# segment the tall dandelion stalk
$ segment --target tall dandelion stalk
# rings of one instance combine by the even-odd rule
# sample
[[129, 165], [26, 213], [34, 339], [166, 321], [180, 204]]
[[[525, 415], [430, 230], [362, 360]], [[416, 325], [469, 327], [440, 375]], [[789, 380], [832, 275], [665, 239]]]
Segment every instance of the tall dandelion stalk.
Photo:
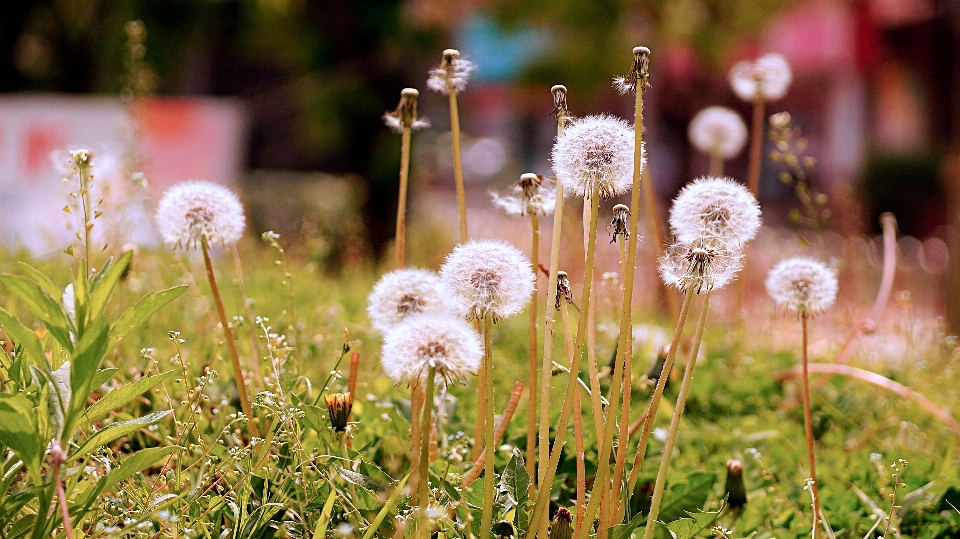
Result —
[[465, 243], [468, 239], [464, 185], [461, 152], [460, 127], [457, 96], [461, 91], [465, 90], [469, 77], [475, 66], [472, 62], [460, 58], [460, 51], [453, 49], [445, 49], [442, 55], [442, 61], [439, 67], [430, 70], [430, 75], [427, 83], [428, 87], [449, 97], [449, 102], [454, 168], [454, 172], [459, 218], [460, 242]]
[[429, 126], [429, 122], [424, 119], [419, 119], [417, 115], [417, 101], [419, 93], [416, 89], [406, 88], [401, 91], [401, 98], [397, 108], [393, 111], [384, 114], [383, 119], [386, 125], [392, 129], [401, 133], [401, 160], [399, 176], [399, 190], [395, 240], [396, 260], [396, 265], [399, 269], [405, 266], [406, 210], [410, 162], [411, 136], [411, 131], [422, 129]]
[[771, 270], [765, 283], [769, 295], [787, 311], [796, 313], [801, 322], [802, 338], [801, 345], [802, 353], [804, 421], [813, 501], [813, 513], [812, 539], [816, 539], [819, 520], [821, 514], [819, 490], [819, 482], [817, 477], [812, 427], [808, 364], [808, 320], [831, 306], [835, 301], [838, 287], [836, 275], [826, 266], [820, 262], [806, 258], [792, 258], [781, 262]]
[[245, 224], [245, 220], [241, 203], [235, 194], [224, 187], [205, 181], [188, 181], [176, 185], [166, 191], [158, 205], [155, 217], [159, 232], [166, 243], [174, 247], [193, 248], [200, 245], [208, 279], [229, 354], [242, 411], [248, 420], [248, 428], [251, 436], [259, 436], [259, 431], [247, 392], [245, 380], [228, 318], [225, 311], [209, 252], [213, 241], [225, 246], [233, 244], [241, 238]]

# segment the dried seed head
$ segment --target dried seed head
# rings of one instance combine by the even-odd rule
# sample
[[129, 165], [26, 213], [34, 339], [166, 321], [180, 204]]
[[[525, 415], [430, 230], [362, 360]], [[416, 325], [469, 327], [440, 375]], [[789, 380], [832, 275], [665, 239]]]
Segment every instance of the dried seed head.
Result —
[[573, 296], [567, 272], [561, 270], [557, 272], [557, 293], [555, 305], [556, 310], [560, 309], [561, 297], [568, 304], [573, 304]]
[[468, 375], [476, 372], [480, 365], [483, 353], [482, 343], [476, 331], [464, 320], [448, 314], [420, 314], [409, 317], [389, 330], [385, 337], [380, 360], [387, 375], [397, 383], [418, 383], [424, 380], [430, 368], [434, 368], [438, 379], [447, 384], [464, 381]]
[[211, 243], [217, 241], [224, 245], [235, 243], [242, 235], [245, 224], [243, 209], [238, 197], [230, 190], [217, 184], [200, 180], [191, 180], [175, 185], [166, 191], [158, 204], [155, 216], [155, 222], [164, 241], [174, 247], [195, 248], [204, 238]]
[[334, 431], [338, 432], [342, 432], [346, 431], [352, 409], [353, 399], [351, 392], [345, 393], [335, 393], [324, 396], [324, 401], [327, 407], [331, 425]]
[[572, 524], [572, 516], [568, 509], [560, 507], [556, 511], [552, 521], [549, 535], [549, 539], [571, 539], [573, 532], [571, 524]]
[[683, 293], [693, 291], [697, 293], [721, 288], [731, 282], [742, 267], [742, 251], [739, 247], [731, 248], [718, 237], [696, 239], [692, 242], [678, 241], [668, 247], [664, 257], [660, 259], [659, 269], [663, 281]]
[[447, 49], [443, 51], [441, 66], [429, 70], [427, 85], [430, 89], [448, 96], [451, 92], [458, 94], [466, 88], [470, 74], [476, 67], [472, 62], [460, 58], [460, 52], [454, 49]]
[[419, 119], [417, 113], [417, 101], [419, 93], [418, 90], [411, 88], [406, 88], [401, 91], [401, 98], [397, 108], [391, 112], [384, 113], [383, 118], [384, 123], [391, 129], [397, 132], [401, 132], [406, 128], [414, 130], [419, 130], [431, 126], [427, 118]]
[[557, 138], [552, 151], [551, 160], [557, 179], [563, 183], [564, 189], [584, 198], [589, 197], [596, 188], [603, 199], [627, 192], [632, 187], [634, 150], [634, 130], [623, 120], [608, 115], [595, 115], [574, 120], [566, 126], [562, 135]]
[[753, 101], [758, 98], [768, 101], [773, 101], [782, 98], [786, 93], [792, 80], [792, 72], [789, 64], [784, 57], [778, 54], [768, 54], [759, 58], [754, 62], [743, 61], [735, 65], [731, 70], [729, 75], [732, 88], [737, 96], [746, 101]]
[[555, 85], [550, 89], [554, 99], [554, 109], [553, 114], [559, 121], [568, 120], [572, 118], [569, 111], [567, 101], [567, 88], [562, 85]]
[[710, 154], [714, 154], [725, 159], [732, 158], [741, 152], [747, 140], [748, 131], [746, 126], [739, 114], [732, 110], [724, 107], [713, 106], [701, 110], [692, 120], [688, 129], [688, 137], [692, 144], [701, 151]]
[[739, 460], [731, 459], [726, 462], [726, 469], [727, 473], [725, 487], [728, 505], [733, 509], [741, 508], [747, 504], [747, 494], [743, 477], [743, 465]]
[[546, 177], [530, 173], [522, 174], [519, 181], [512, 189], [512, 195], [502, 195], [491, 193], [494, 205], [502, 209], [509, 215], [518, 216], [535, 215], [549, 215], [555, 210], [556, 192], [546, 181]]
[[526, 257], [514, 245], [496, 240], [473, 240], [457, 246], [448, 256], [440, 271], [441, 278], [452, 292], [452, 300], [455, 310], [467, 319], [482, 319], [489, 313], [495, 322], [519, 313], [529, 301], [534, 288], [535, 276]]
[[796, 312], [799, 317], [810, 318], [822, 312], [833, 304], [837, 296], [838, 286], [836, 274], [824, 264], [812, 259], [799, 257], [782, 261], [770, 271], [765, 284], [768, 294], [788, 311]]
[[636, 93], [638, 85], [642, 88], [650, 87], [648, 80], [649, 74], [649, 62], [650, 50], [646, 47], [640, 46], [633, 48], [633, 62], [630, 74], [626, 76], [618, 76], [613, 79], [613, 87], [622, 95], [626, 95], [632, 93]]
[[740, 247], [755, 237], [761, 224], [759, 203], [746, 187], [730, 178], [701, 177], [686, 185], [678, 194], [673, 203], [670, 214], [670, 224], [673, 234], [682, 242], [688, 243], [704, 237], [716, 237], [734, 248]]
[[618, 204], [613, 207], [613, 218], [611, 223], [612, 233], [612, 238], [610, 243], [615, 243], [620, 236], [624, 241], [629, 239], [629, 235], [628, 222], [630, 214], [630, 210], [629, 207], [623, 204]]
[[408, 268], [392, 271], [382, 276], [375, 286], [368, 299], [367, 311], [374, 329], [384, 333], [409, 316], [422, 313], [431, 313], [452, 312], [452, 307], [449, 301], [449, 292], [437, 274], [427, 270]]

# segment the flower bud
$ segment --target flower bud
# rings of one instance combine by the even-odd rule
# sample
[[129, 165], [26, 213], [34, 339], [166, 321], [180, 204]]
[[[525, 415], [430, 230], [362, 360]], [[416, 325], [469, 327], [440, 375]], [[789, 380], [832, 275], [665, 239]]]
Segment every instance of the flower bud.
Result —
[[726, 469], [727, 473], [725, 486], [725, 490], [729, 507], [733, 509], [737, 509], [746, 505], [747, 501], [747, 495], [742, 473], [743, 466], [740, 460], [731, 459], [726, 462]]
[[327, 407], [332, 429], [337, 432], [344, 432], [347, 427], [352, 409], [353, 398], [351, 392], [345, 393], [336, 393], [324, 396], [324, 401]]
[[549, 539], [571, 539], [573, 532], [571, 524], [572, 524], [572, 516], [568, 509], [562, 508], [558, 508], [552, 521], [549, 535]]

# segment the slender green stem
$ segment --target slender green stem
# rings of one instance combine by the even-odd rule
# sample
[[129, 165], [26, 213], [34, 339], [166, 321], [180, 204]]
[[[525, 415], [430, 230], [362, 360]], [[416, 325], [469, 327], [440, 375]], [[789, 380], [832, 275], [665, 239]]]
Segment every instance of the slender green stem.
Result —
[[628, 484], [628, 494], [633, 492], [641, 470], [653, 423], [678, 349], [680, 339], [688, 314], [693, 294], [686, 293], [682, 304], [674, 334], [656, 387], [646, 410], [640, 438], [630, 474]]
[[[708, 311], [710, 294], [708, 290], [704, 296], [691, 350], [689, 355], [674, 412], [669, 428], [657, 477], [651, 505], [646, 524], [644, 539], [653, 539], [663, 495], [666, 478], [684, 407], [689, 391]], [[692, 291], [687, 291], [686, 295], [692, 295]]]
[[405, 265], [406, 212], [411, 142], [411, 127], [404, 126], [402, 131], [401, 140], [401, 160], [399, 176], [400, 185], [399, 188], [395, 244], [397, 267], [402, 269]]
[[209, 253], [208, 238], [203, 234], [200, 241], [208, 279], [224, 334], [224, 339], [227, 345], [234, 374], [234, 379], [237, 389], [242, 411], [248, 418], [247, 426], [251, 435], [259, 437], [259, 431], [247, 392], [241, 365], [236, 347], [222, 301]]
[[528, 355], [529, 371], [527, 383], [528, 387], [528, 410], [526, 452], [526, 466], [527, 472], [532, 478], [535, 474], [536, 461], [537, 425], [537, 384], [539, 367], [537, 346], [538, 340], [538, 311], [537, 304], [539, 284], [539, 229], [538, 218], [535, 212], [530, 214], [531, 222], [531, 264], [535, 277], [535, 285], [529, 309], [529, 326]]
[[414, 492], [419, 492], [419, 485], [420, 477], [419, 468], [421, 433], [421, 415], [423, 407], [422, 392], [419, 382], [415, 382], [411, 387], [411, 469], [412, 471], [410, 485]]
[[429, 455], [432, 420], [433, 397], [435, 389], [435, 383], [436, 371], [434, 367], [430, 367], [427, 374], [426, 383], [426, 388], [423, 399], [423, 407], [421, 433], [419, 464], [419, 478], [417, 502], [419, 506], [420, 522], [418, 529], [418, 536], [424, 539], [429, 539], [431, 531], [430, 520], [426, 513], [430, 502], [429, 477]]
[[820, 512], [819, 482], [817, 478], [812, 427], [810, 390], [809, 385], [808, 360], [808, 323], [807, 316], [801, 314], [802, 328], [802, 352], [803, 374], [803, 400], [805, 431], [808, 457], [810, 468], [810, 477], [813, 481], [812, 489], [814, 514], [813, 516], [812, 539], [816, 539]]
[[89, 198], [89, 165], [78, 166], [81, 200], [83, 213], [84, 241], [85, 257], [84, 276], [89, 275], [91, 268], [91, 256], [90, 252], [91, 232], [93, 225], [91, 217], [90, 219], [91, 210], [91, 206]]
[[489, 539], [492, 528], [492, 520], [494, 497], [495, 467], [494, 403], [493, 392], [492, 339], [492, 328], [493, 322], [492, 313], [487, 313], [483, 321], [484, 349], [484, 368], [486, 375], [486, 398], [487, 402], [485, 426], [484, 425], [486, 454], [484, 480], [484, 502], [481, 517], [480, 539]]
[[[488, 402], [486, 388], [488, 381], [485, 368], [481, 368], [477, 374], [478, 390], [477, 422], [475, 426], [474, 439], [474, 444], [472, 450], [472, 460], [476, 463], [485, 446], [485, 426]], [[477, 331], [482, 333], [482, 320], [475, 321]]]
[[460, 127], [457, 97], [457, 92], [452, 89], [449, 93], [449, 102], [454, 165], [454, 171], [456, 192], [459, 216], [460, 238], [460, 243], [466, 243], [468, 239], [464, 185], [461, 154]]

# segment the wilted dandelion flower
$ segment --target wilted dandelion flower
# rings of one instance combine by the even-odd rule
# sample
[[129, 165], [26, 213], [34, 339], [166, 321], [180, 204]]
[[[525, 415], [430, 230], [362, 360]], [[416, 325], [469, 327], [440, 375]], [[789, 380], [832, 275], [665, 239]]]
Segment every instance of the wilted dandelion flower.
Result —
[[454, 49], [445, 49], [443, 53], [443, 59], [441, 65], [430, 70], [427, 85], [432, 90], [448, 95], [452, 91], [457, 94], [465, 90], [470, 74], [476, 67], [474, 63], [460, 58], [460, 52]]
[[679, 193], [673, 203], [670, 214], [670, 224], [673, 234], [682, 242], [688, 243], [706, 236], [716, 236], [731, 244], [731, 248], [741, 246], [755, 237], [761, 224], [759, 203], [746, 187], [730, 178], [710, 177], [701, 177], [686, 185]]
[[548, 215], [554, 212], [556, 201], [556, 190], [545, 185], [546, 178], [530, 173], [521, 175], [520, 180], [512, 189], [512, 195], [502, 195], [495, 193], [491, 193], [493, 204], [503, 210], [509, 215], [515, 216], [538, 215]]
[[812, 317], [822, 312], [833, 304], [837, 296], [838, 282], [835, 273], [824, 264], [810, 258], [798, 257], [782, 261], [770, 271], [765, 283], [768, 294], [779, 304], [784, 306], [788, 311], [796, 312], [800, 317]]
[[747, 127], [738, 113], [725, 107], [711, 106], [700, 111], [692, 120], [688, 129], [688, 137], [692, 144], [701, 151], [710, 154], [715, 154], [725, 159], [731, 158], [740, 153], [746, 143], [748, 134]]
[[730, 283], [742, 267], [742, 250], [738, 247], [729, 247], [722, 239], [705, 237], [689, 242], [680, 240], [669, 246], [659, 264], [659, 270], [664, 283], [675, 288], [682, 293], [708, 291], [718, 289]]
[[571, 121], [557, 139], [552, 150], [551, 161], [558, 180], [562, 182], [565, 189], [581, 197], [588, 197], [596, 187], [604, 199], [624, 193], [632, 187], [634, 148], [635, 143], [633, 129], [623, 120], [608, 115], [593, 115]]
[[417, 383], [424, 380], [430, 368], [434, 368], [437, 377], [448, 383], [464, 381], [468, 375], [476, 372], [480, 366], [483, 355], [483, 346], [479, 335], [466, 321], [449, 314], [429, 314], [412, 315], [386, 333], [381, 356], [381, 362], [387, 375], [397, 383]]
[[409, 316], [424, 313], [439, 313], [452, 311], [448, 298], [449, 292], [437, 274], [428, 270], [407, 268], [392, 271], [382, 276], [375, 286], [368, 299], [367, 311], [374, 329], [384, 333]]
[[730, 72], [730, 80], [732, 88], [737, 96], [746, 101], [752, 101], [758, 96], [764, 100], [769, 101], [777, 100], [783, 97], [786, 93], [792, 80], [792, 70], [784, 57], [778, 54], [768, 54], [759, 58], [754, 62], [743, 61], [735, 65]]
[[489, 312], [495, 322], [519, 313], [529, 301], [534, 288], [535, 276], [526, 257], [512, 244], [495, 240], [472, 240], [456, 247], [447, 257], [440, 271], [440, 276], [450, 289], [455, 310], [468, 319], [483, 319]]
[[234, 243], [241, 237], [245, 224], [243, 208], [237, 196], [230, 190], [217, 184], [201, 180], [191, 180], [177, 184], [166, 191], [160, 201], [155, 214], [155, 221], [162, 238], [167, 243], [175, 247], [196, 247], [204, 237], [209, 242], [218, 241], [225, 246]]
[[406, 88], [401, 91], [401, 99], [397, 107], [394, 111], [384, 113], [382, 117], [385, 124], [394, 131], [398, 132], [402, 132], [404, 128], [409, 128], [413, 130], [418, 130], [426, 128], [430, 126], [429, 122], [426, 118], [420, 119], [417, 114], [417, 101], [419, 93], [418, 90], [411, 88]]

